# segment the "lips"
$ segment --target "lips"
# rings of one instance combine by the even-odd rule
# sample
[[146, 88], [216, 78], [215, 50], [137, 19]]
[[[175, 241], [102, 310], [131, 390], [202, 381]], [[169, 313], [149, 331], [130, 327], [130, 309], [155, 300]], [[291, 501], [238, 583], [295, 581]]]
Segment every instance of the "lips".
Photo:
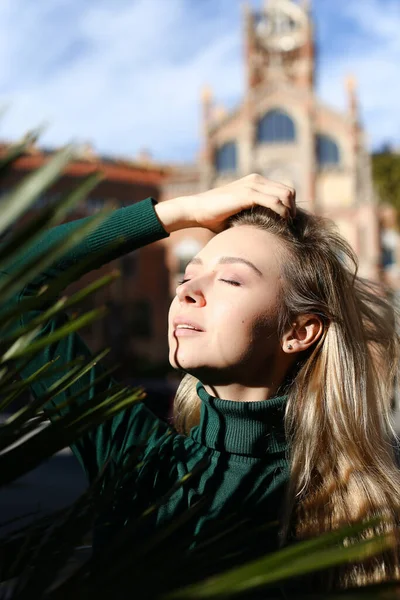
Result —
[[195, 330], [203, 332], [205, 330], [197, 323], [191, 319], [180, 316], [181, 317], [177, 317], [173, 320], [173, 324], [174, 330], [177, 329], [178, 324], [179, 325], [187, 325], [194, 328]]

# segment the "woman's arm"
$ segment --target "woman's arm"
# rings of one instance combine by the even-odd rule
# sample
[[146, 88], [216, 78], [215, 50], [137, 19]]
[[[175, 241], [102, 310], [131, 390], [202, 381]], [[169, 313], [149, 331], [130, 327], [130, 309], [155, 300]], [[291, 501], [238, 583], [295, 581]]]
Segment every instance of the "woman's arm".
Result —
[[[36, 286], [55, 278], [63, 271], [70, 267], [98, 254], [102, 257], [100, 262], [87, 268], [89, 270], [99, 267], [136, 249], [166, 237], [169, 235], [154, 211], [155, 200], [150, 197], [142, 201], [130, 206], [114, 210], [97, 228], [57, 261], [31, 284]], [[50, 252], [53, 245], [67, 238], [82, 225], [89, 222], [94, 217], [88, 217], [60, 225], [45, 232], [32, 248], [6, 270], [10, 274], [17, 270], [23, 264], [46, 252]], [[101, 252], [110, 247], [112, 248], [105, 258]]]

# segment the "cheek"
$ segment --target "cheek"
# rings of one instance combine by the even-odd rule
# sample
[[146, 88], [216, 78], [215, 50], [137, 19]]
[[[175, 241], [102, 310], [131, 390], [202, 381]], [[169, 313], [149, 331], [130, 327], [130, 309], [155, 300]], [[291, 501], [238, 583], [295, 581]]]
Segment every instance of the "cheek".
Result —
[[175, 296], [171, 303], [169, 308], [168, 317], [169, 321], [172, 320], [175, 315], [177, 311], [178, 305], [178, 301], [176, 296]]
[[278, 328], [279, 320], [276, 308], [275, 310], [261, 315], [253, 321], [251, 334], [254, 347], [257, 348], [266, 346], [270, 347], [275, 346], [279, 338], [278, 333]]
[[172, 301], [169, 308], [168, 317], [168, 328], [169, 332], [172, 326], [172, 322], [178, 311], [178, 304], [177, 297], [175, 297]]
[[249, 307], [237, 302], [233, 303], [226, 303], [220, 304], [214, 313], [215, 323], [215, 330], [220, 338], [224, 341], [224, 345], [229, 344], [233, 347], [238, 344], [247, 344], [251, 341], [252, 335], [254, 317]]
[[262, 307], [259, 303], [239, 302], [234, 303], [225, 303], [217, 308], [215, 314], [216, 330], [224, 341], [224, 345], [229, 344], [234, 349], [236, 345], [236, 348], [241, 351], [247, 346], [251, 345], [254, 349], [269, 343], [275, 343], [278, 336], [278, 321], [276, 304], [271, 302], [270, 308], [266, 313], [264, 304]]
[[238, 303], [231, 302], [227, 302], [217, 301], [215, 305], [213, 312], [213, 320], [215, 321], [216, 325], [221, 324], [230, 324], [234, 327], [238, 327], [245, 319], [243, 312]]

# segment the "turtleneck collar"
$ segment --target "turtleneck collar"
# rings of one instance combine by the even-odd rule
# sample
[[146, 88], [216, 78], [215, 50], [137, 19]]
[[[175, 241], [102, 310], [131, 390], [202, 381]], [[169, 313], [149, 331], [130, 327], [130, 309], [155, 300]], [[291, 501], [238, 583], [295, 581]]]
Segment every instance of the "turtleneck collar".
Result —
[[201, 401], [200, 424], [191, 430], [190, 436], [199, 443], [217, 451], [257, 458], [261, 458], [271, 454], [284, 453], [287, 447], [284, 430], [284, 415], [287, 397], [279, 396], [266, 400], [261, 401], [245, 402], [226, 400], [213, 397], [206, 391], [202, 383], [198, 382], [196, 387], [197, 393]]

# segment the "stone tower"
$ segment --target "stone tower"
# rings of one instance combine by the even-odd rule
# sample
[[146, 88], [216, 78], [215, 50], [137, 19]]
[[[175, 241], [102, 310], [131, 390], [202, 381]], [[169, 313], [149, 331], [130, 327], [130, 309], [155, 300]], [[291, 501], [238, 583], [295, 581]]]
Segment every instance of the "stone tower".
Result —
[[265, 2], [263, 8], [258, 12], [252, 13], [246, 6], [244, 10], [247, 83], [247, 92], [260, 86], [267, 84], [271, 85], [279, 81], [290, 82], [295, 85], [312, 88], [314, 83], [314, 48], [313, 31], [309, 3], [296, 4], [290, 0], [270, 0]]

